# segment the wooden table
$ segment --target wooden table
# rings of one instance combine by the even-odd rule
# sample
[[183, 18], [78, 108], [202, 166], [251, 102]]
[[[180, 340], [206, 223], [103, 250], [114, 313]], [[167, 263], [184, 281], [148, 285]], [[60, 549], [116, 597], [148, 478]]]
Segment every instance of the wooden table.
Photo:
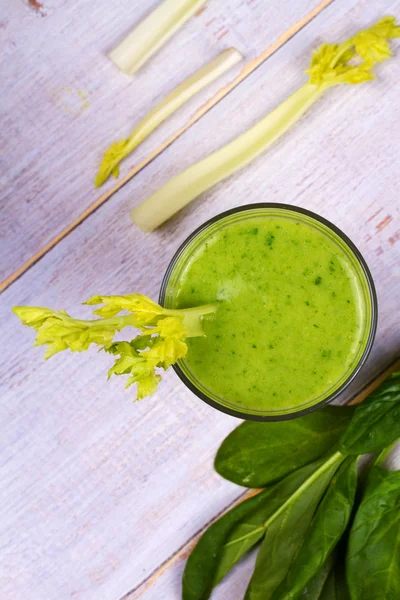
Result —
[[[180, 598], [180, 578], [191, 539], [244, 492], [213, 473], [213, 456], [220, 442], [238, 423], [197, 400], [170, 372], [156, 397], [134, 405], [119, 379], [104, 381], [109, 361], [94, 350], [82, 356], [63, 353], [44, 363], [42, 349], [32, 349], [33, 332], [22, 328], [9, 311], [14, 304], [43, 305], [88, 315], [78, 304], [94, 294], [142, 292], [156, 298], [165, 268], [179, 243], [200, 223], [225, 209], [250, 202], [273, 201], [304, 206], [335, 222], [356, 243], [368, 262], [376, 282], [380, 307], [379, 328], [373, 352], [352, 390], [363, 385], [399, 354], [398, 314], [400, 291], [400, 118], [400, 56], [379, 66], [377, 80], [367, 85], [332, 90], [273, 150], [190, 206], [160, 230], [146, 236], [134, 227], [127, 212], [173, 175], [247, 129], [300, 85], [312, 51], [320, 42], [341, 40], [386, 14], [400, 15], [400, 0], [269, 0], [211, 0], [134, 79], [120, 73], [104, 55], [128, 29], [157, 4], [157, 0], [78, 0], [13, 0], [0, 6], [2, 95], [0, 123], [1, 205], [1, 278], [4, 282], [1, 303], [1, 448], [0, 595], [2, 600], [105, 599], [171, 600]], [[102, 153], [112, 140], [123, 137], [142, 114], [186, 76], [230, 45], [243, 52], [246, 61], [194, 100], [157, 131], [122, 167], [122, 176], [135, 174], [117, 193], [109, 181], [101, 198], [92, 181]], [[215, 592], [213, 599], [242, 599], [253, 557], [248, 558]]]

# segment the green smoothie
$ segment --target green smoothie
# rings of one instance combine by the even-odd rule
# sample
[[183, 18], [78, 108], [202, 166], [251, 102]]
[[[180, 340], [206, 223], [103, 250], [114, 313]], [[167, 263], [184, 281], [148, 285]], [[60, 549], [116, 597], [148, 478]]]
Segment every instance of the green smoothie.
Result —
[[290, 211], [268, 210], [240, 214], [212, 226], [193, 240], [179, 260], [173, 292], [169, 294], [171, 305], [177, 308], [218, 303], [216, 318], [207, 318], [204, 322], [206, 337], [189, 339], [189, 351], [181, 366], [187, 377], [210, 398], [235, 410], [255, 413], [282, 413], [303, 409], [327, 397], [344, 382], [356, 365], [365, 349], [371, 324], [369, 296], [366, 290], [366, 278], [354, 254], [338, 235], [317, 221]]

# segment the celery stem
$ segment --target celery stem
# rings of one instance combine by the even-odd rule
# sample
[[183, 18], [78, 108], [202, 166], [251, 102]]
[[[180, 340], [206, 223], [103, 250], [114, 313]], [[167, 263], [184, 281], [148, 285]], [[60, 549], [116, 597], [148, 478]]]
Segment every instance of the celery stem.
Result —
[[192, 166], [174, 178], [132, 211], [131, 216], [135, 224], [144, 231], [152, 231], [201, 194], [217, 183], [228, 177], [247, 164], [263, 152], [288, 130], [316, 101], [324, 92], [324, 88], [308, 83], [298, 90], [267, 116], [249, 130], [224, 147], [220, 149], [198, 163]]
[[163, 0], [144, 20], [139, 23], [117, 47], [110, 52], [109, 57], [120, 70], [128, 75], [132, 75], [136, 72], [187, 22], [207, 0]]

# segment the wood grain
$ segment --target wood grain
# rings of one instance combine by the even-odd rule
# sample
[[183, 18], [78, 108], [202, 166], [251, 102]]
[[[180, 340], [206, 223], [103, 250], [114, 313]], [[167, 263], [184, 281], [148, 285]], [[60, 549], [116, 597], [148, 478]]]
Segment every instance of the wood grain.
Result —
[[[140, 598], [154, 586], [158, 586], [158, 590], [165, 589], [165, 582], [160, 581], [163, 577], [170, 578], [172, 570], [176, 571], [173, 577], [176, 581], [179, 573], [180, 577], [187, 559], [203, 533], [209, 526], [225, 513], [235, 506], [259, 493], [259, 490], [250, 489], [239, 497], [224, 510], [203, 527], [201, 531], [199, 532], [162, 565], [145, 581], [137, 588], [124, 596], [122, 600], [137, 600]], [[349, 400], [348, 404], [359, 404], [378, 387], [388, 376], [396, 371], [400, 370], [400, 359], [398, 359], [359, 391], [354, 397]], [[159, 597], [153, 594], [154, 598]], [[232, 587], [232, 590], [236, 589]]]
[[[0, 302], [3, 347], [0, 356], [0, 464], [3, 493], [0, 498], [1, 598], [115, 600], [139, 586], [243, 491], [216, 476], [211, 465], [216, 448], [238, 421], [215, 411], [191, 395], [170, 372], [158, 394], [150, 400], [131, 406], [131, 395], [118, 380], [105, 383], [109, 359], [93, 351], [81, 356], [64, 353], [44, 363], [41, 348], [31, 349], [33, 334], [20, 326], [10, 312], [13, 304], [34, 304], [65, 309], [78, 316], [89, 313], [78, 304], [95, 293], [126, 293], [135, 290], [157, 297], [162, 276], [178, 244], [197, 226], [220, 211], [240, 204], [269, 200], [293, 203], [321, 213], [342, 228], [360, 248], [372, 270], [378, 290], [380, 314], [377, 338], [371, 357], [353, 387], [359, 389], [400, 353], [398, 314], [400, 249], [400, 191], [397, 173], [400, 133], [396, 109], [400, 87], [400, 61], [393, 59], [380, 67], [377, 82], [333, 91], [269, 153], [208, 194], [154, 234], [146, 235], [133, 228], [127, 208], [140, 202], [170, 176], [239, 134], [282, 100], [301, 83], [312, 49], [322, 40], [339, 40], [386, 13], [400, 14], [400, 0], [381, 0], [378, 6], [365, 0], [336, 0], [186, 132], [3, 293]], [[144, 600], [180, 598], [180, 574], [174, 567], [143, 595]], [[241, 593], [249, 558], [218, 592], [220, 598], [235, 600]], [[14, 225], [29, 238], [31, 220]], [[45, 188], [46, 210], [58, 210]], [[64, 22], [76, 17], [64, 2]], [[267, 3], [275, 15], [284, 9], [275, 1]], [[41, 24], [51, 13], [47, 17], [29, 16]], [[22, 159], [29, 162], [28, 148]], [[354, 393], [350, 389], [343, 402]]]
[[[3, 201], [2, 237], [4, 246], [0, 268], [0, 292], [53, 247], [132, 177], [148, 164], [279, 47], [333, 0], [300, 0], [294, 4], [288, 0], [281, 1], [279, 11], [275, 3], [251, 2], [244, 0], [231, 0], [228, 4], [212, 0], [133, 78], [121, 74], [104, 54], [127, 29], [127, 19], [138, 20], [157, 4], [157, 0], [145, 2], [120, 0], [117, 11], [105, 0], [56, 3], [46, 0], [39, 10], [32, 11], [19, 2], [11, 3], [3, 23], [4, 51], [2, 55], [3, 85], [8, 92], [0, 114], [0, 125], [3, 141], [0, 151], [0, 165], [4, 174], [1, 182]], [[154, 100], [159, 100], [185, 78], [229, 46], [237, 47], [246, 57], [246, 67], [238, 66], [191, 101], [147, 140], [122, 167], [123, 177], [115, 184], [107, 183], [104, 195], [94, 188], [93, 181], [102, 153], [112, 141], [125, 136]], [[38, 39], [47, 39], [49, 43], [39, 44]], [[38, 20], [38, 12], [45, 16]]]

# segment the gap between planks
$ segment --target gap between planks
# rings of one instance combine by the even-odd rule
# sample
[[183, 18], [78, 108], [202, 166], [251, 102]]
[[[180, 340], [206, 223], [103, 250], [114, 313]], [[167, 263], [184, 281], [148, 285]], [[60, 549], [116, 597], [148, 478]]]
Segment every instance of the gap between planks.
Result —
[[[255, 489], [251, 489], [239, 496], [226, 507], [216, 515], [207, 523], [191, 538], [168, 559], [158, 567], [141, 583], [119, 600], [136, 600], [142, 596], [171, 566], [178, 562], [187, 558], [203, 533], [209, 526], [230, 509], [260, 492], [260, 490]], [[352, 405], [359, 404], [370, 394], [381, 385], [386, 378], [395, 371], [400, 370], [400, 359], [398, 359], [367, 384], [351, 398], [347, 404]]]
[[198, 109], [188, 121], [164, 142], [133, 168], [111, 188], [92, 203], [72, 222], [53, 238], [42, 248], [35, 253], [32, 257], [0, 283], [0, 293], [8, 287], [44, 256], [116, 193], [120, 189], [155, 159], [197, 122], [268, 59], [273, 54], [279, 49], [335, 0], [323, 0], [320, 4], [280, 35], [276, 41], [265, 49], [258, 57], [247, 63], [237, 77], [221, 89]]

